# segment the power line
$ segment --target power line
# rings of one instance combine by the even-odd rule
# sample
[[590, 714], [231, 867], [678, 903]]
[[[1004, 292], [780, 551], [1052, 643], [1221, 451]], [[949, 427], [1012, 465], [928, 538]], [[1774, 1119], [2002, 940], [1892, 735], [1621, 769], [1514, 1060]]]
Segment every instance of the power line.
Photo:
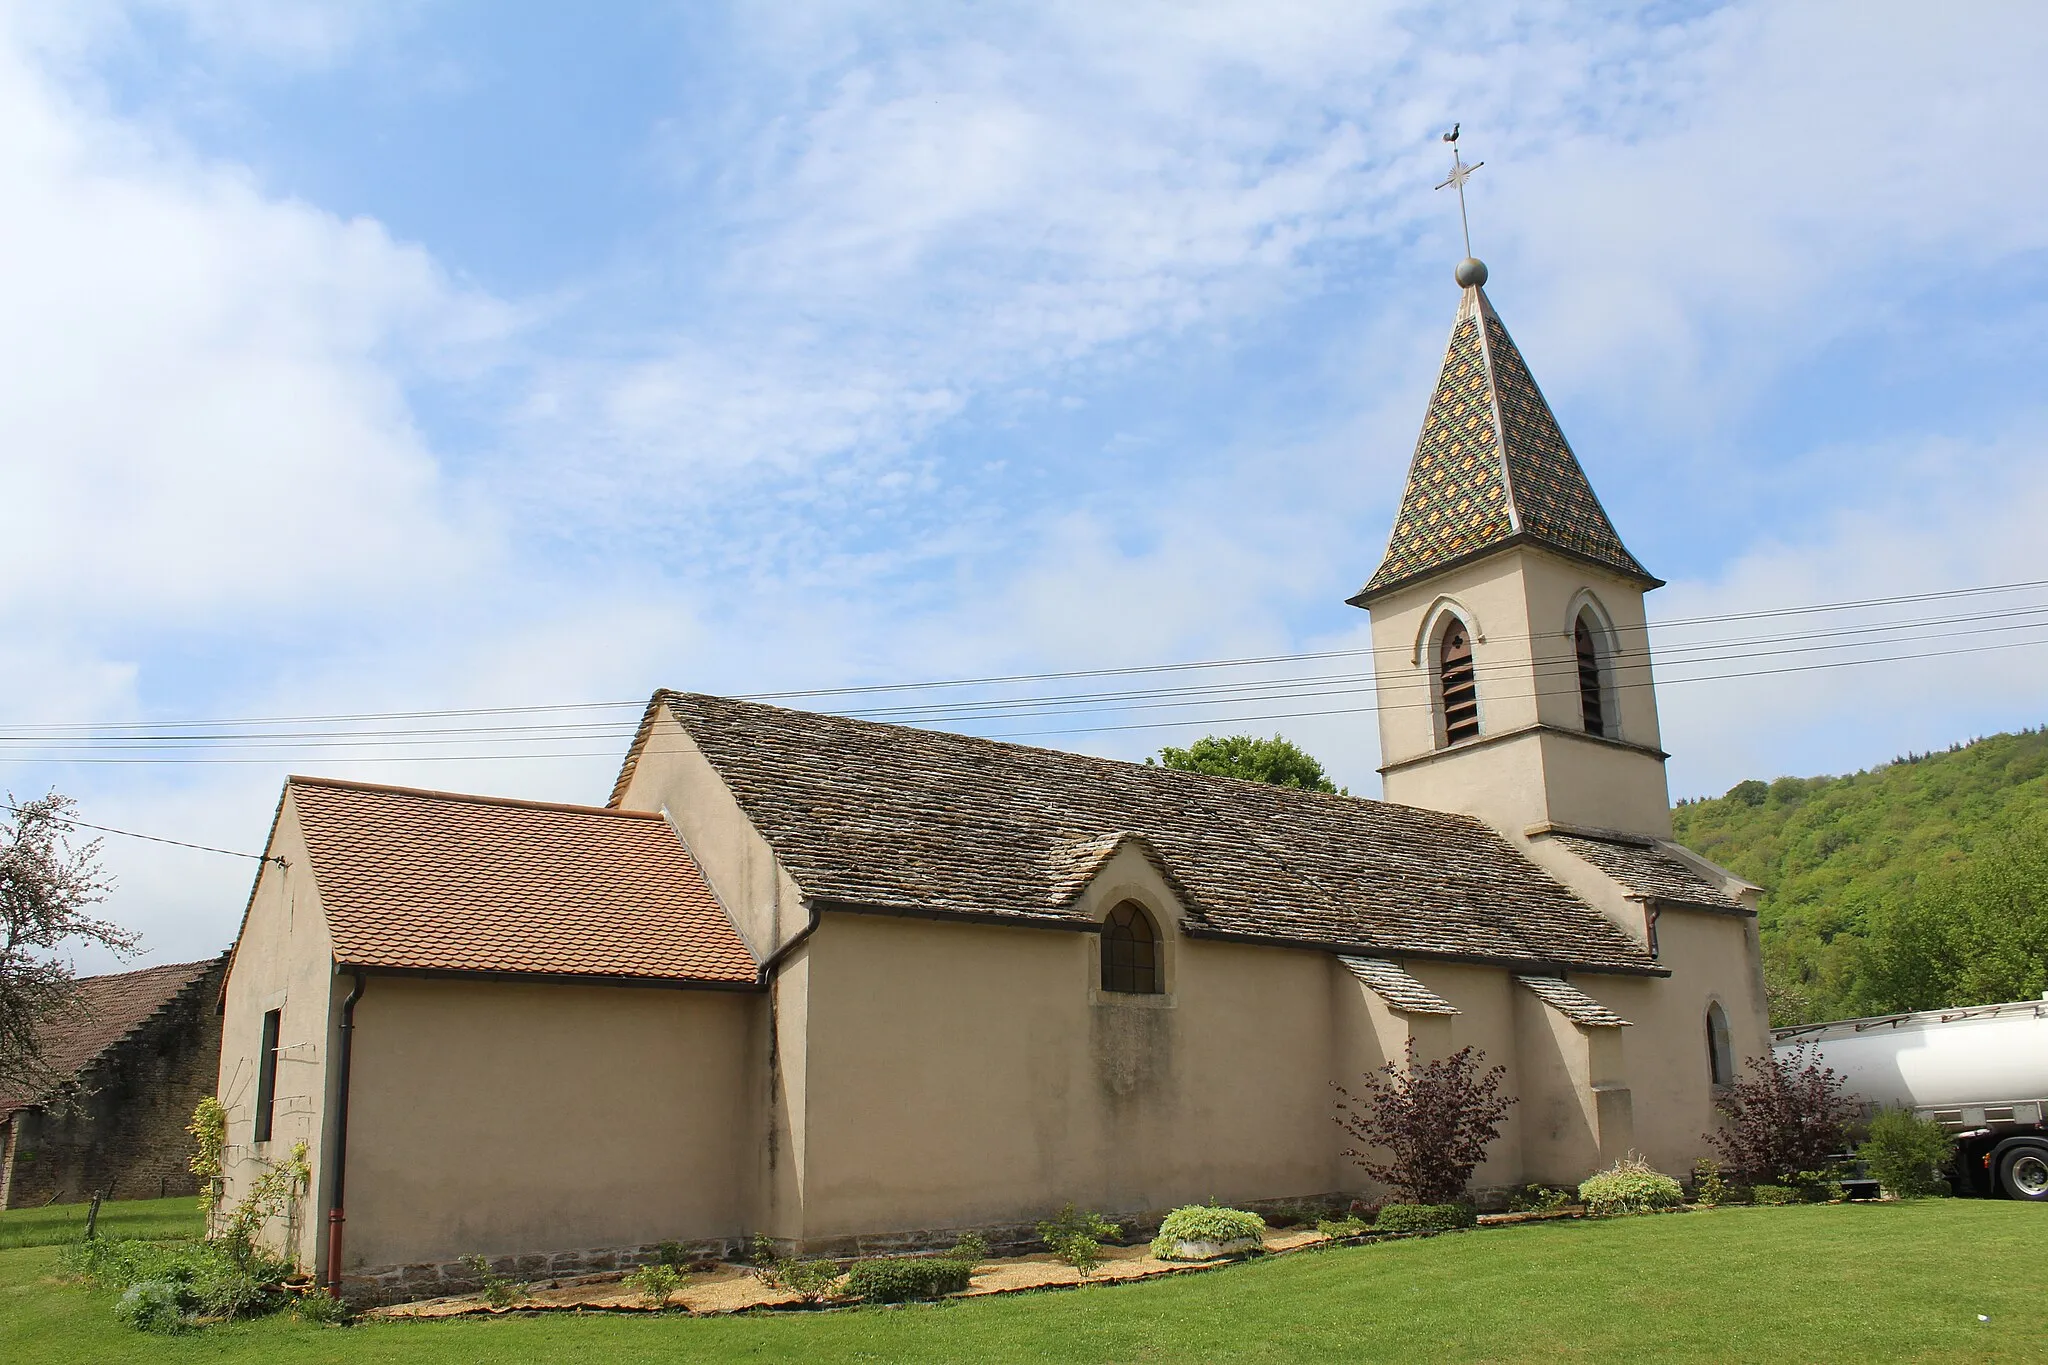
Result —
[[[189, 733], [55, 738], [0, 734], [0, 745], [27, 747], [44, 754], [195, 748], [311, 751], [360, 748], [427, 748], [500, 741], [537, 745], [609, 740], [631, 733], [633, 726], [581, 722], [562, 725], [449, 727], [364, 731], [314, 731], [226, 734]], [[1165, 688], [1072, 693], [852, 709], [840, 714], [925, 725], [1123, 710], [1143, 710], [1308, 698], [1360, 690], [1375, 677], [1368, 673], [1326, 673], [1284, 678], [1266, 678]], [[1745, 651], [1702, 650], [1663, 661], [1669, 682], [1684, 680], [1668, 673], [1670, 668], [2015, 632], [2048, 628], [2048, 620], [2028, 620], [1961, 630]], [[1382, 699], [1430, 689], [1430, 679], [1378, 679], [1377, 689]], [[1475, 670], [1482, 680], [1522, 672], [1531, 661], [1507, 659]], [[1646, 655], [1621, 653], [1607, 661], [1615, 673], [1643, 672]], [[1575, 668], [1574, 658], [1534, 660], [1538, 672], [1568, 672]], [[1757, 641], [1814, 639], [1815, 634], [1754, 637]], [[1954, 618], [1958, 620], [1995, 620], [2015, 613], [1990, 613]], [[1735, 640], [1716, 642], [1720, 646], [1748, 643]]]
[[[2048, 645], [2048, 639], [2041, 639], [1867, 658], [1806, 663], [1776, 668], [1748, 670], [1613, 684], [1616, 691], [1819, 671]], [[1002, 732], [981, 737], [994, 739], [1179, 727], [1230, 725], [1260, 720], [1302, 718], [1377, 710], [1417, 710], [1433, 706], [1432, 700], [1410, 702], [1377, 702], [1373, 705], [1330, 710], [1205, 717], [1168, 721]], [[328, 761], [341, 763], [511, 761], [615, 756], [615, 750], [579, 752], [381, 755], [330, 755]], [[281, 758], [170, 758], [125, 756], [101, 758], [62, 758], [48, 761], [77, 764], [276, 765]], [[1229, 704], [1230, 699], [1209, 698], [1183, 702], [1036, 712], [1044, 718], [1102, 710], [1122, 711], [1156, 709], [1181, 705]], [[1364, 686], [1291, 694], [1293, 699], [1306, 700], [1317, 696], [1356, 695], [1368, 691]], [[1520, 694], [1539, 698], [1577, 695], [1575, 686]], [[904, 720], [896, 723], [928, 727], [961, 717]], [[1239, 705], [1286, 698], [1253, 696], [1235, 699]]]
[[[737, 693], [740, 700], [776, 701], [985, 686], [1223, 668], [1233, 668], [1365, 656], [1377, 651], [1365, 648], [1118, 667], [807, 689]], [[644, 699], [530, 705], [232, 719], [19, 725], [16, 731], [117, 731], [290, 724], [339, 724], [369, 721], [515, 715], [644, 708]], [[1976, 596], [2048, 587], [2047, 579], [1885, 597], [1649, 621], [1648, 629], [1680, 628], [1704, 624], [1852, 610]], [[1540, 638], [1558, 633], [1545, 632], [1531, 635], [1492, 635], [1498, 641]]]
[[[161, 730], [144, 733], [97, 734], [81, 729], [65, 733], [0, 733], [0, 745], [54, 752], [187, 747], [318, 750], [371, 744], [380, 747], [435, 747], [493, 739], [532, 744], [606, 740], [632, 731], [632, 724], [593, 720], [545, 724], [418, 726], [394, 729], [273, 731]], [[1315, 695], [1302, 689], [1371, 681], [1371, 673], [1319, 673], [1306, 675], [1209, 682], [1182, 686], [971, 699], [843, 709], [839, 714], [912, 723], [974, 720], [1032, 713], [1071, 714], [1084, 702], [1103, 710], [1168, 697], [1192, 697], [1217, 702], [1273, 700], [1290, 695]], [[2000, 611], [1917, 618], [1865, 626], [1705, 641], [1664, 653], [1658, 660], [1663, 668], [1849, 649], [2036, 629], [2048, 624], [2048, 604]], [[1512, 674], [1532, 665], [1529, 659], [1503, 659], [1480, 665], [1474, 672], [1480, 679]], [[1616, 650], [1605, 662], [1617, 672], [1636, 670], [1651, 656], [1648, 650]], [[1380, 677], [1381, 695], [1429, 687], [1428, 680], [1397, 680]], [[1974, 622], [2005, 622], [1957, 631], [1904, 633], [1916, 626]], [[1537, 669], [1571, 669], [1575, 661], [1565, 656], [1532, 661]], [[1788, 647], [1735, 652], [1737, 646], [1788, 642]]]
[[[79, 828], [172, 846], [259, 861], [275, 861], [283, 866], [283, 859], [275, 859], [265, 855], [225, 849], [110, 827], [63, 816], [50, 816], [51, 822], [71, 828]], [[28, 813], [24, 809], [10, 804], [3, 807], [17, 817]]]

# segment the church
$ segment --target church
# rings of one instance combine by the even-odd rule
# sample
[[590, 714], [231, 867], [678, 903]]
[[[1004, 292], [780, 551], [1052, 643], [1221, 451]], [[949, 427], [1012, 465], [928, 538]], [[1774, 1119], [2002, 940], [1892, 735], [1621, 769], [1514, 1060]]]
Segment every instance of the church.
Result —
[[665, 1240], [724, 1255], [759, 1235], [812, 1254], [845, 1255], [947, 1243], [966, 1229], [1012, 1245], [1068, 1201], [1139, 1225], [1184, 1202], [1260, 1204], [1369, 1194], [1335, 1119], [1332, 1087], [1385, 1064], [1476, 1047], [1518, 1100], [1473, 1189], [1577, 1180], [1634, 1150], [1676, 1175], [1705, 1153], [1718, 1088], [1769, 1045], [1753, 887], [1673, 842], [1643, 601], [1660, 582], [1624, 547], [1468, 258], [1456, 270], [1462, 297], [1386, 551], [1353, 604], [1370, 613], [1385, 800], [1329, 795], [695, 694], [654, 695], [604, 806], [575, 806], [299, 777], [285, 783], [224, 986], [219, 1096], [228, 1111], [225, 1202], [304, 1147], [306, 1191], [270, 1234], [304, 1266], [355, 1299], [421, 1297], [465, 1284], [472, 1254], [522, 1278], [639, 1264]]

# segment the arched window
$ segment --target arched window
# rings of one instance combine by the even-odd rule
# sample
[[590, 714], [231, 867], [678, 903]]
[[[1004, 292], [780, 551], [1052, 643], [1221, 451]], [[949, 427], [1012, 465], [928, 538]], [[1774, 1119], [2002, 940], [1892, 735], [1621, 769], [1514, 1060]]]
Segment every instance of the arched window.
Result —
[[1106, 992], [1133, 994], [1157, 994], [1163, 991], [1159, 935], [1146, 911], [1134, 902], [1126, 901], [1115, 907], [1105, 921], [1101, 937], [1101, 988]]
[[1439, 674], [1443, 713], [1445, 743], [1455, 743], [1479, 735], [1479, 726], [1473, 653], [1464, 623], [1453, 617], [1443, 635], [1439, 653]]
[[1717, 1086], [1731, 1085], [1734, 1081], [1734, 1070], [1727, 1016], [1717, 1001], [1709, 1005], [1706, 1018], [1708, 1050], [1712, 1083]]
[[1610, 732], [1603, 709], [1602, 669], [1595, 633], [1597, 628], [1590, 620], [1587, 613], [1583, 612], [1576, 619], [1573, 632], [1583, 727], [1586, 733], [1604, 737]]

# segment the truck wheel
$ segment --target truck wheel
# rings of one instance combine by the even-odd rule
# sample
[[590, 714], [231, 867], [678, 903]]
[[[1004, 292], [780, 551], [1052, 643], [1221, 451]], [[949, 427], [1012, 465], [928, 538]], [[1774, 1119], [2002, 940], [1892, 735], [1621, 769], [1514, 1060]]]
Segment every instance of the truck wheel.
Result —
[[2036, 1202], [2048, 1202], [2048, 1146], [2027, 1143], [2010, 1148], [2001, 1155], [1998, 1165], [1999, 1180], [2004, 1192], [2011, 1198]]

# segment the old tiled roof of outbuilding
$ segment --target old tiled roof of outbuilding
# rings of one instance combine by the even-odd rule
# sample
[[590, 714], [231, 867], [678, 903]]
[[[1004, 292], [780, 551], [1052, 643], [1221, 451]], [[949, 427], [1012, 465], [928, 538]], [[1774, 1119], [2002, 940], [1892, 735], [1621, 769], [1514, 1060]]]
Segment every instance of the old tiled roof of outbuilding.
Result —
[[659, 814], [501, 799], [297, 777], [290, 779], [287, 795], [296, 809], [339, 965], [386, 969], [751, 984], [757, 965], [675, 832]]
[[1628, 889], [1632, 895], [1645, 899], [1729, 911], [1742, 911], [1744, 906], [1723, 887], [1657, 843], [1622, 839], [1605, 839], [1559, 834], [1551, 836], [1560, 844]]
[[[195, 962], [167, 964], [126, 972], [78, 978], [71, 1004], [60, 1017], [47, 1020], [42, 1029], [43, 1062], [53, 1076], [66, 1081], [78, 1076], [186, 990], [193, 987], [223, 960], [218, 957]], [[35, 1102], [34, 1098], [0, 1094], [0, 1118]]]
[[1520, 353], [1479, 286], [1465, 289], [1437, 385], [1430, 402], [1384, 559], [1367, 585], [1351, 600], [1357, 604], [1457, 563], [1512, 543], [1537, 544], [1597, 563], [1652, 586], [1658, 583], [1622, 544]]
[[[1467, 958], [1633, 972], [1661, 972], [1641, 947], [1478, 821], [1469, 817], [694, 694], [662, 693], [649, 715], [663, 707], [684, 727], [807, 897], [858, 907], [1013, 918], [1021, 922], [1086, 923], [1072, 907], [1081, 872], [1104, 861], [1125, 838], [1138, 838], [1186, 901], [1189, 931], [1328, 947], [1371, 955]], [[649, 729], [645, 721], [620, 788]]]

